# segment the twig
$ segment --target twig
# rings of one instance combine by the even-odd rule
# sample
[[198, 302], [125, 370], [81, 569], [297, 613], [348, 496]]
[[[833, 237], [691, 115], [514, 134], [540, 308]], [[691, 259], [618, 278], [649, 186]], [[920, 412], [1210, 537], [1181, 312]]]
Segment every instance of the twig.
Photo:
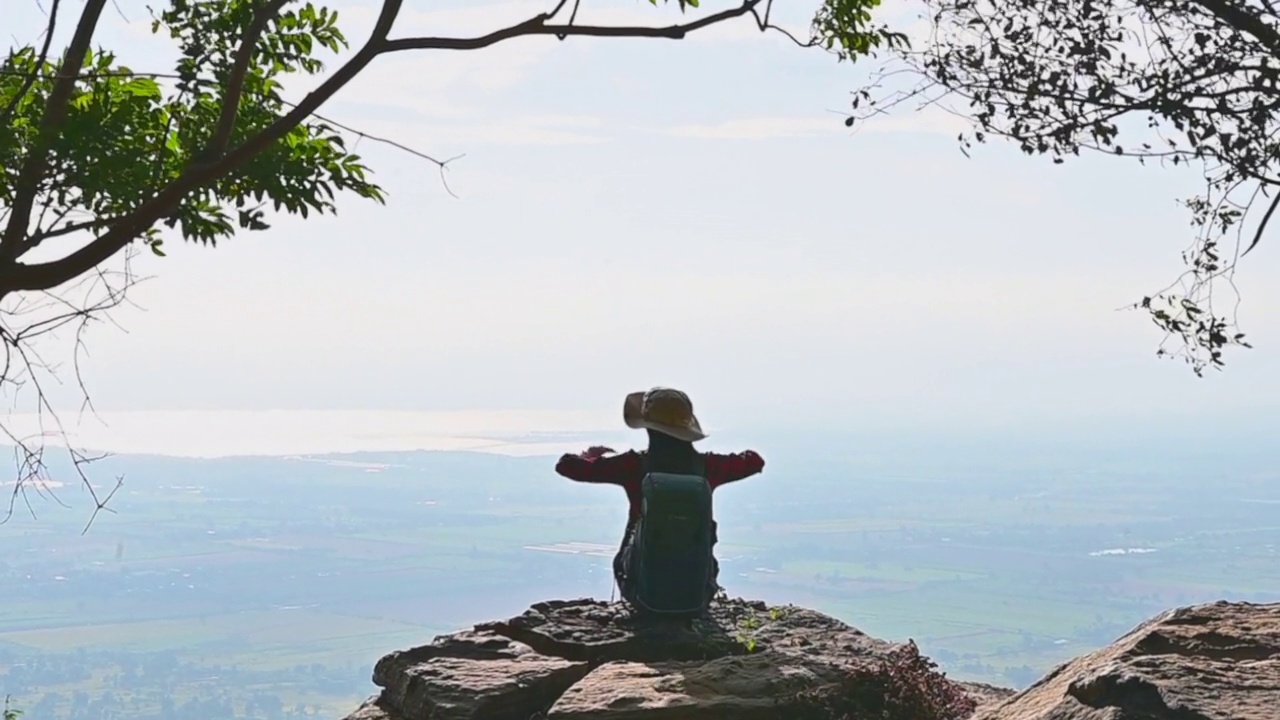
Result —
[[[55, 31], [60, 0], [52, 0], [48, 23], [45, 30], [43, 43], [36, 62], [36, 69], [43, 68], [47, 60], [53, 36]], [[0, 125], [5, 125], [14, 111], [33, 86], [36, 78], [34, 73], [23, 84], [0, 114]]]
[[1245, 256], [1257, 246], [1272, 216], [1280, 203], [1280, 193], [1277, 193], [1276, 197], [1272, 200], [1259, 225], [1252, 240], [1246, 248], [1241, 254], [1241, 257]]
[[92, 498], [94, 509], [85, 528], [85, 532], [101, 512], [115, 512], [109, 505], [124, 478], [117, 478], [117, 486], [104, 496], [94, 488], [84, 469], [107, 455], [90, 455], [75, 448], [58, 412], [54, 409], [45, 391], [43, 375], [61, 384], [57, 367], [45, 361], [31, 343], [38, 337], [49, 335], [70, 324], [77, 323], [72, 358], [75, 382], [83, 398], [79, 416], [87, 410], [95, 414], [80, 363], [80, 354], [88, 351], [83, 336], [90, 322], [112, 319], [109, 311], [128, 301], [128, 291], [142, 280], [133, 276], [129, 263], [136, 251], [126, 252], [123, 272], [100, 270], [82, 281], [84, 301], [73, 303], [74, 288], [61, 294], [43, 293], [45, 303], [36, 303], [21, 297], [15, 308], [3, 314], [10, 320], [42, 310], [48, 317], [36, 317], [15, 331], [8, 323], [0, 324], [0, 338], [5, 354], [4, 370], [0, 377], [0, 386], [7, 384], [20, 391], [27, 385], [35, 392], [35, 412], [38, 425], [36, 433], [28, 438], [19, 437], [1, 424], [0, 431], [13, 443], [15, 456], [15, 483], [0, 525], [10, 520], [20, 498], [27, 511], [35, 518], [35, 510], [27, 493], [32, 490], [37, 497], [50, 499], [64, 507], [68, 507], [55, 488], [46, 460], [46, 438], [52, 435], [66, 440], [66, 453], [80, 482]]

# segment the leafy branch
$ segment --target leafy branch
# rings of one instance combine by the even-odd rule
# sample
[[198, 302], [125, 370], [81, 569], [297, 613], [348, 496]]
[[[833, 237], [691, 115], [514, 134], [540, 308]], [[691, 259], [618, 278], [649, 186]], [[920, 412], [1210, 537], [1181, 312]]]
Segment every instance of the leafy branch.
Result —
[[[121, 65], [109, 50], [91, 47], [107, 0], [85, 0], [69, 44], [56, 62], [50, 56], [62, 3], [52, 0], [41, 47], [14, 47], [0, 62], [0, 339], [7, 357], [0, 388], [34, 388], [41, 430], [36, 439], [16, 437], [18, 470], [10, 512], [26, 489], [51, 493], [41, 442], [46, 418], [57, 435], [66, 436], [38, 379], [53, 377], [57, 365], [40, 360], [30, 341], [74, 328], [77, 383], [82, 329], [125, 301], [125, 291], [135, 283], [126, 266], [138, 242], [161, 256], [165, 228], [189, 242], [212, 245], [241, 231], [265, 231], [267, 209], [304, 216], [336, 212], [336, 195], [346, 193], [381, 203], [387, 199], [361, 158], [347, 147], [343, 132], [388, 144], [435, 163], [443, 174], [449, 163], [388, 139], [371, 136], [317, 114], [324, 104], [383, 55], [407, 51], [477, 51], [517, 38], [533, 36], [678, 39], [736, 18], [753, 17], [760, 31], [779, 30], [768, 21], [773, 0], [739, 0], [732, 6], [665, 26], [579, 24], [579, 0], [556, 0], [549, 11], [481, 35], [450, 37], [392, 37], [404, 0], [381, 0], [375, 23], [361, 45], [330, 73], [319, 53], [336, 54], [349, 47], [332, 10], [301, 0], [172, 0], [152, 14], [151, 31], [171, 38], [179, 52], [173, 73], [142, 73]], [[881, 0], [825, 0], [803, 45], [824, 47], [844, 61], [896, 42], [897, 35], [871, 25], [870, 12]], [[283, 81], [290, 75], [324, 76], [318, 86], [295, 103], [282, 98]], [[61, 297], [76, 290], [79, 283], [89, 283], [97, 294], [70, 302]], [[73, 242], [69, 251], [37, 261], [29, 254]], [[123, 255], [127, 270], [114, 276], [102, 264]], [[682, 12], [699, 8], [698, 0], [674, 0]], [[71, 452], [77, 472], [94, 458]], [[100, 511], [106, 504], [81, 473]], [[47, 302], [34, 313], [33, 297]]]
[[[855, 92], [849, 126], [907, 104], [945, 110], [969, 122], [971, 130], [959, 136], [962, 152], [996, 137], [1014, 142], [1025, 154], [1048, 156], [1056, 165], [1087, 152], [1130, 158], [1139, 162], [1200, 169], [1205, 182], [1204, 192], [1180, 202], [1189, 212], [1193, 238], [1181, 257], [1188, 268], [1168, 286], [1128, 306], [1145, 312], [1165, 336], [1156, 354], [1184, 359], [1199, 377], [1207, 368], [1222, 369], [1227, 347], [1251, 347], [1236, 327], [1240, 298], [1233, 280], [1238, 261], [1260, 244], [1280, 200], [1280, 18], [1275, 5], [1216, 0], [1047, 0], [1037, 3], [1007, 3], [994, 0], [925, 0], [929, 39], [918, 49], [895, 46], [895, 56], [868, 85]], [[1222, 284], [1235, 296], [1229, 312], [1214, 307]], [[1267, 207], [1255, 223], [1252, 212], [1259, 201]], [[1180, 348], [1165, 348], [1174, 339]]]

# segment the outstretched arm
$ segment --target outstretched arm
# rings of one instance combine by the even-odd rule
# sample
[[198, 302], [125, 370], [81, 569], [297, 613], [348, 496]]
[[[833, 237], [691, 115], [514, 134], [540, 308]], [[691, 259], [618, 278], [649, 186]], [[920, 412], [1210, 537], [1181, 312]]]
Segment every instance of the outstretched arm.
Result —
[[621, 455], [612, 454], [613, 450], [603, 447], [593, 447], [578, 455], [566, 454], [561, 457], [555, 468], [557, 473], [569, 479], [581, 482], [612, 484], [622, 485], [629, 475], [634, 474], [631, 460], [636, 460], [634, 452]]
[[729, 454], [705, 453], [708, 483], [714, 488], [732, 482], [743, 479], [762, 472], [766, 461], [755, 451], [748, 450], [740, 453]]

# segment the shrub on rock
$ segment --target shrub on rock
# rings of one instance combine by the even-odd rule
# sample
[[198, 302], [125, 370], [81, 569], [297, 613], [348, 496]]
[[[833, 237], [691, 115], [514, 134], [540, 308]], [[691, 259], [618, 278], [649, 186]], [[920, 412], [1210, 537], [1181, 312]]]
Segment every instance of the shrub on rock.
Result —
[[896, 647], [882, 657], [852, 658], [838, 682], [801, 692], [798, 699], [806, 714], [805, 720], [963, 720], [974, 714], [977, 704], [962, 688], [938, 671], [935, 663], [921, 654], [913, 640]]

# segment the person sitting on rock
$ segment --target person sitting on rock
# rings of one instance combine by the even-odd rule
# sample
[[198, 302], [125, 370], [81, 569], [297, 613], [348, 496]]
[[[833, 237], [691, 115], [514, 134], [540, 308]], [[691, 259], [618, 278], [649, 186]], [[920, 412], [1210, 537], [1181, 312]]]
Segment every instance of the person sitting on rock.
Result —
[[613, 484], [624, 488], [630, 505], [627, 526], [613, 564], [614, 576], [622, 595], [632, 606], [657, 613], [692, 614], [704, 609], [718, 589], [718, 566], [713, 553], [717, 533], [709, 496], [715, 488], [762, 472], [765, 460], [755, 451], [727, 454], [697, 451], [692, 443], [706, 438], [686, 393], [671, 388], [659, 387], [627, 395], [622, 414], [627, 427], [648, 430], [648, 450], [618, 453], [607, 447], [595, 446], [578, 455], [567, 454], [558, 459], [556, 473], [579, 482]]

